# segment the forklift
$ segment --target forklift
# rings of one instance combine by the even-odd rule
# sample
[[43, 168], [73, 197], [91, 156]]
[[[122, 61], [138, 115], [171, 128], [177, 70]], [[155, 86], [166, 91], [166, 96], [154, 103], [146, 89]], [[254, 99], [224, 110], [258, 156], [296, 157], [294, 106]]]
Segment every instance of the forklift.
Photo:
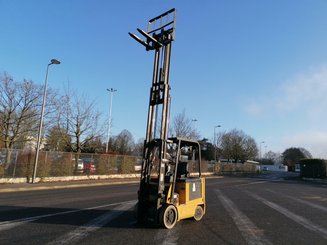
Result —
[[130, 36], [145, 47], [147, 51], [155, 51], [152, 85], [150, 92], [150, 96], [147, 121], [146, 137], [144, 143], [143, 157], [139, 190], [138, 193], [138, 201], [136, 205], [136, 214], [138, 222], [143, 223], [151, 223], [169, 229], [173, 228], [178, 221], [189, 218], [193, 218], [197, 221], [200, 221], [205, 213], [206, 208], [205, 199], [205, 180], [201, 175], [201, 151], [200, 144], [196, 141], [188, 139], [176, 137], [168, 137], [170, 108], [171, 99], [170, 94], [169, 78], [171, 49], [171, 45], [175, 38], [176, 20], [176, 9], [172, 9], [150, 20], [149, 19], [147, 31], [137, 28], [137, 31], [146, 39], [144, 40], [132, 33], [129, 33]]

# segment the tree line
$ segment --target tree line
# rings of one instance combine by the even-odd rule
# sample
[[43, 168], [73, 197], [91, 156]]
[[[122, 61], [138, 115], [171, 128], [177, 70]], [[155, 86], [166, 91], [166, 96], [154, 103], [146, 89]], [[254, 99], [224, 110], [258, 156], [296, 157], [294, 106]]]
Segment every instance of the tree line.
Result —
[[[86, 96], [78, 93], [67, 86], [62, 95], [50, 88], [48, 90], [45, 110], [44, 133], [44, 149], [49, 151], [101, 153], [105, 152], [106, 145], [105, 134], [107, 123], [101, 123], [101, 112], [97, 111], [95, 101]], [[9, 73], [3, 73], [0, 78], [0, 148], [13, 149], [23, 149], [34, 143], [37, 136], [42, 105], [43, 86], [35, 83], [31, 80], [16, 81]], [[200, 141], [202, 148], [202, 156], [207, 160], [225, 159], [229, 161], [242, 162], [249, 160], [260, 160], [276, 162], [281, 154], [270, 152], [266, 153], [263, 159], [259, 159], [257, 142], [250, 136], [238, 129], [233, 129], [227, 132], [220, 132], [215, 135], [213, 140], [202, 138], [191, 119], [187, 117], [185, 110], [173, 117], [169, 132], [170, 136], [188, 138]], [[143, 147], [143, 138], [135, 142], [132, 134], [125, 128], [118, 134], [111, 137], [108, 145], [109, 153], [123, 154], [142, 155]], [[309, 152], [302, 148], [305, 156], [311, 156]]]
[[[66, 89], [63, 95], [49, 88], [47, 92], [47, 96], [44, 121], [44, 136], [47, 140], [46, 147], [50, 150], [70, 151], [81, 152], [86, 145], [101, 135], [101, 126], [99, 125], [100, 113], [95, 108], [95, 102], [87, 98], [70, 89]], [[43, 86], [36, 84], [31, 80], [15, 81], [12, 76], [7, 73], [3, 73], [0, 78], [0, 147], [8, 149], [16, 148], [21, 149], [27, 147], [31, 142], [35, 142], [37, 134], [42, 106]]]

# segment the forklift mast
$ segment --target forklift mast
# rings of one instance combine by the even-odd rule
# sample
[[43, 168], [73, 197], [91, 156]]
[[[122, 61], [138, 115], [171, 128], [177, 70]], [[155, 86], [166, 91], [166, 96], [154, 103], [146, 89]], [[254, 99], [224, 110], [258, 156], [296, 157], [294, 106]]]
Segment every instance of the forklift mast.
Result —
[[169, 122], [169, 110], [170, 100], [169, 89], [170, 91], [169, 82], [170, 63], [171, 51], [171, 44], [175, 36], [175, 8], [168, 11], [148, 21], [147, 33], [139, 28], [136, 29], [146, 38], [146, 42], [130, 32], [129, 35], [146, 47], [146, 51], [154, 50], [155, 54], [154, 60], [153, 71], [152, 86], [150, 92], [150, 96], [148, 113], [147, 128], [145, 142], [146, 144], [157, 138], [164, 140], [167, 140], [168, 136]]
[[[158, 194], [162, 193], [164, 189], [163, 177], [165, 169], [165, 157], [167, 150], [167, 145], [169, 125], [170, 93], [169, 78], [171, 50], [171, 44], [175, 37], [176, 17], [176, 13], [175, 9], [172, 9], [148, 21], [147, 32], [137, 28], [138, 32], [145, 37], [146, 41], [131, 33], [129, 35], [144, 46], [147, 51], [154, 50], [155, 54], [154, 59], [152, 85], [150, 92], [146, 136], [144, 146], [142, 173], [141, 182], [149, 181], [148, 178], [150, 169], [148, 169], [155, 157], [159, 167], [159, 183]], [[156, 145], [156, 155], [149, 151], [153, 150], [154, 145]]]

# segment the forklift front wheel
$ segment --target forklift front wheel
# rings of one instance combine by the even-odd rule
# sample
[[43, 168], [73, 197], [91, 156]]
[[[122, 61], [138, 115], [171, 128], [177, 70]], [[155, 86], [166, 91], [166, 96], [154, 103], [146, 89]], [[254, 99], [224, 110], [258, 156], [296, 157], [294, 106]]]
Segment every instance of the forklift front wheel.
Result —
[[197, 206], [195, 210], [194, 218], [196, 221], [200, 221], [202, 218], [204, 214], [204, 212], [202, 206]]
[[177, 221], [177, 209], [172, 205], [166, 205], [162, 207], [160, 214], [160, 222], [162, 226], [168, 229], [170, 229], [174, 227]]

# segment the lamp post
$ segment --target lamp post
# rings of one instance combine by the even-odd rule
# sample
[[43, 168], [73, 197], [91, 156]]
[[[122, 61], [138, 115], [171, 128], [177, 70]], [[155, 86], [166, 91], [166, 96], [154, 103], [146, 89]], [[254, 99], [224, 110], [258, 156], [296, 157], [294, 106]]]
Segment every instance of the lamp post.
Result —
[[55, 64], [57, 65], [61, 63], [59, 60], [55, 59], [51, 59], [50, 63], [47, 66], [45, 80], [44, 86], [43, 97], [41, 113], [39, 126], [37, 139], [36, 154], [34, 163], [34, 167], [32, 179], [32, 183], [36, 182], [35, 181], [37, 168], [39, 155], [40, 145], [42, 132], [44, 113], [46, 100], [47, 92], [47, 86], [48, 74], [49, 66], [53, 64]]
[[216, 164], [216, 128], [221, 127], [221, 125], [218, 125], [214, 126], [214, 158]]
[[106, 90], [109, 92], [110, 92], [109, 101], [109, 118], [108, 125], [107, 136], [106, 153], [108, 153], [109, 142], [110, 138], [111, 123], [112, 107], [112, 101], [113, 93], [117, 91], [116, 89], [111, 88]]
[[265, 141], [261, 141], [260, 144], [260, 164], [262, 159], [261, 151], [261, 147], [264, 142], [265, 144]]

